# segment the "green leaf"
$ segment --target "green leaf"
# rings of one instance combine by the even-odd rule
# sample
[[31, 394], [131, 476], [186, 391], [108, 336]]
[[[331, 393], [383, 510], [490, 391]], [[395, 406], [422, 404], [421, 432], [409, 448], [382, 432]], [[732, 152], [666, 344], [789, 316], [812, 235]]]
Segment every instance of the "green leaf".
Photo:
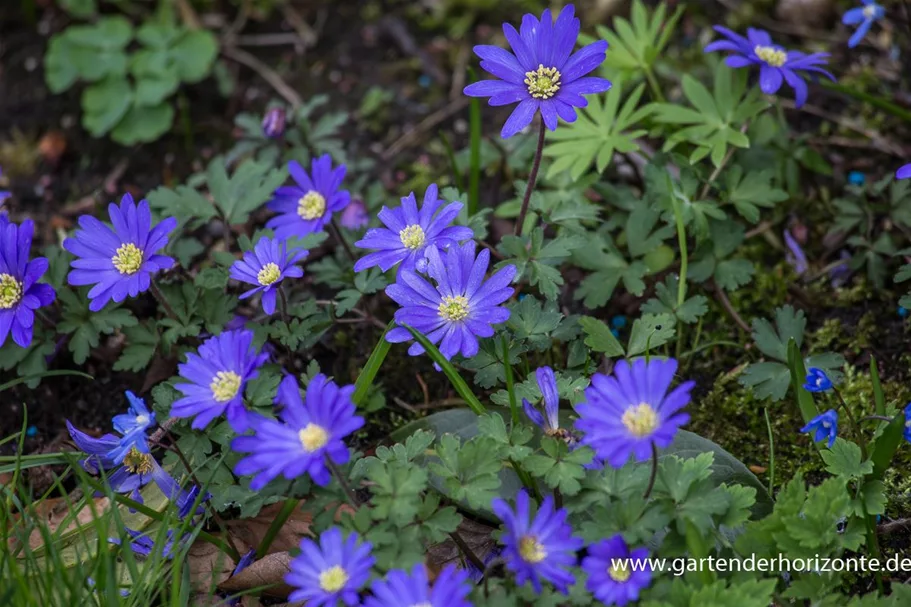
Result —
[[216, 289], [221, 290], [226, 289], [229, 277], [229, 273], [226, 269], [219, 267], [214, 267], [201, 270], [194, 279], [194, 284], [198, 287], [205, 289]]
[[727, 201], [734, 206], [740, 215], [752, 223], [757, 223], [760, 217], [760, 208], [772, 208], [776, 204], [790, 198], [786, 192], [771, 185], [774, 176], [773, 171], [751, 171], [745, 172], [740, 165], [735, 165], [725, 172], [725, 187], [723, 191]]
[[216, 157], [209, 164], [206, 173], [207, 184], [216, 205], [220, 208], [230, 224], [247, 222], [249, 214], [271, 198], [274, 192], [286, 179], [286, 169], [273, 169], [269, 163], [262, 163], [249, 159], [241, 163], [229, 178], [226, 171], [223, 157]]
[[553, 342], [552, 334], [560, 325], [564, 317], [554, 301], [543, 304], [533, 296], [525, 296], [520, 301], [509, 304], [510, 315], [507, 325], [517, 340], [526, 342], [535, 350], [542, 351], [550, 348]]
[[677, 309], [677, 293], [679, 281], [677, 275], [669, 275], [663, 283], [655, 284], [656, 298], [652, 298], [642, 306], [641, 310], [646, 313], [653, 314], [664, 314], [674, 316], [684, 323], [693, 324], [708, 311], [707, 300], [703, 295], [695, 295], [685, 300], [682, 306]]
[[861, 478], [873, 472], [873, 464], [870, 460], [862, 461], [861, 449], [858, 445], [838, 437], [832, 447], [821, 451], [821, 455], [827, 466], [826, 470], [831, 474], [852, 480]]
[[58, 5], [73, 17], [84, 18], [88, 18], [94, 16], [97, 12], [97, 4], [96, 0], [59, 0]]
[[171, 216], [176, 218], [180, 221], [197, 220], [200, 224], [216, 217], [216, 210], [212, 203], [196, 190], [184, 185], [180, 185], [174, 190], [161, 186], [148, 193], [147, 197], [151, 207], [159, 216]]
[[636, 140], [646, 134], [646, 129], [632, 130], [634, 126], [643, 121], [651, 112], [650, 107], [638, 108], [645, 85], [637, 86], [620, 109], [620, 101], [623, 97], [622, 84], [616, 84], [607, 95], [588, 95], [589, 106], [577, 112], [577, 120], [552, 133], [547, 139], [551, 142], [544, 148], [544, 154], [555, 159], [548, 172], [549, 178], [567, 169], [574, 180], [579, 179], [594, 164], [598, 172], [603, 172], [610, 162], [615, 152], [626, 154], [640, 150]]
[[674, 318], [666, 314], [646, 314], [634, 321], [629, 340], [626, 356], [630, 358], [662, 346], [670, 340], [676, 332]]
[[169, 130], [173, 121], [175, 112], [173, 107], [166, 103], [148, 106], [141, 106], [134, 103], [126, 114], [111, 133], [111, 137], [114, 141], [123, 145], [133, 145], [137, 143], [154, 141]]
[[60, 333], [71, 334], [69, 341], [69, 348], [76, 363], [81, 364], [86, 361], [92, 348], [98, 347], [101, 334], [112, 334], [115, 330], [134, 326], [139, 322], [128, 310], [119, 308], [117, 304], [110, 303], [103, 309], [97, 312], [90, 312], [88, 308], [88, 299], [83, 291], [78, 295], [72, 290], [62, 290], [57, 293], [64, 305], [62, 319], [57, 328]]
[[586, 336], [584, 343], [593, 350], [602, 353], [608, 357], [613, 357], [624, 356], [625, 352], [622, 346], [605, 323], [595, 318], [586, 316], [581, 316], [578, 321]]
[[198, 82], [207, 77], [211, 70], [218, 52], [217, 38], [209, 31], [196, 29], [198, 30], [186, 30], [177, 40], [171, 51], [177, 70], [182, 81], [192, 83]]
[[83, 89], [82, 98], [83, 115], [82, 123], [88, 132], [95, 137], [100, 137], [115, 127], [126, 114], [130, 107], [133, 99], [133, 95], [128, 82], [120, 76], [110, 76]]
[[497, 495], [500, 484], [499, 473], [502, 468], [502, 459], [496, 442], [486, 437], [479, 437], [463, 442], [457, 436], [450, 434], [443, 434], [438, 442], [437, 449], [438, 460], [429, 462], [429, 469], [441, 478], [449, 496], [456, 501], [465, 502], [470, 508], [479, 509], [489, 508], [491, 502]]
[[155, 352], [159, 342], [159, 336], [153, 321], [147, 321], [125, 329], [123, 331], [129, 342], [112, 368], [116, 371], [128, 370], [138, 372], [147, 368]]

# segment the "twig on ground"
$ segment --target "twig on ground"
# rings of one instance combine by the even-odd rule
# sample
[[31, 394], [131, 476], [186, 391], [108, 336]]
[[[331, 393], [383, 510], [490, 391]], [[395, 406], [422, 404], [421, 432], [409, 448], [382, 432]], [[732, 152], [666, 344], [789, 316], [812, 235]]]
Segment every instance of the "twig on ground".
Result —
[[292, 88], [282, 79], [280, 75], [253, 55], [234, 46], [225, 46], [221, 49], [221, 53], [226, 57], [248, 67], [254, 71], [275, 89], [277, 93], [283, 97], [292, 107], [295, 110], [302, 105], [303, 101], [296, 91]]

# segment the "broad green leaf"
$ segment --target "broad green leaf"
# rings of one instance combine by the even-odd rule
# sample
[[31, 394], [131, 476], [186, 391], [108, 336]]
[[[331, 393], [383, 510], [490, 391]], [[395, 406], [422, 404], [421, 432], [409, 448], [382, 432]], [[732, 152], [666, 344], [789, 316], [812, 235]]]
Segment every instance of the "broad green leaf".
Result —
[[124, 117], [111, 132], [111, 138], [118, 143], [125, 145], [132, 145], [137, 143], [154, 141], [170, 129], [175, 113], [174, 108], [165, 102], [152, 106], [139, 106], [134, 103]]
[[675, 321], [672, 316], [665, 314], [646, 314], [634, 321], [627, 347], [626, 357], [631, 358], [647, 352], [652, 352], [669, 341], [676, 334]]
[[615, 357], [624, 356], [625, 352], [623, 347], [612, 333], [609, 327], [603, 322], [595, 318], [586, 316], [581, 316], [578, 321], [586, 336], [584, 343], [593, 350], [602, 353], [608, 357]]

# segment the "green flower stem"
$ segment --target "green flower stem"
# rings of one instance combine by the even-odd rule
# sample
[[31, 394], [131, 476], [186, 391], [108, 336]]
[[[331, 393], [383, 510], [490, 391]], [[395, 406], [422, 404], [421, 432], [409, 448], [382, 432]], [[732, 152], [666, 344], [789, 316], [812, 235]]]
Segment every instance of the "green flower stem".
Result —
[[844, 409], [851, 423], [855, 436], [860, 447], [863, 459], [866, 460], [867, 456], [867, 446], [861, 428], [842, 395], [840, 391], [833, 385], [832, 387], [833, 391], [837, 396], [841, 404], [836, 409], [840, 408]]
[[342, 488], [346, 498], [349, 503], [354, 509], [358, 509], [360, 505], [358, 497], [342, 473], [331, 459], [327, 456], [324, 461]]
[[771, 423], [768, 412], [768, 408], [764, 408], [764, 413], [770, 444], [769, 471], [769, 495], [774, 496], [773, 487], [774, 489], [775, 465], [775, 461], [774, 440]]
[[[681, 309], [686, 299], [686, 283], [688, 267], [688, 253], [685, 227], [682, 214], [677, 200], [672, 192], [671, 199], [681, 257], [676, 309]], [[678, 317], [677, 324], [677, 339], [675, 351], [675, 355], [678, 360], [681, 356], [683, 343], [683, 325]]]
[[665, 102], [665, 97], [664, 97], [659, 84], [651, 67], [650, 66], [645, 69], [645, 73], [648, 84], [656, 102], [661, 103]]
[[647, 500], [649, 497], [654, 487], [657, 476], [658, 466], [658, 451], [655, 442], [651, 442], [652, 453], [651, 462], [651, 469], [648, 484], [643, 495], [643, 500]]
[[527, 212], [531, 195], [534, 189], [536, 183], [542, 157], [545, 138], [545, 126], [543, 120], [540, 120], [538, 141], [531, 171], [527, 184], [520, 211], [515, 228], [515, 236], [522, 236], [523, 227]]
[[180, 322], [178, 317], [173, 309], [158, 286], [154, 279], [150, 281], [150, 290], [155, 298], [165, 310], [168, 316], [173, 320], [177, 322]]
[[291, 515], [297, 508], [301, 500], [296, 498], [289, 498], [285, 500], [281, 509], [270, 525], [265, 535], [256, 549], [256, 559], [262, 559], [267, 553], [269, 548], [280, 530]]
[[470, 144], [469, 188], [468, 209], [468, 216], [470, 217], [477, 213], [479, 206], [479, 195], [481, 164], [480, 156], [482, 132], [480, 98], [471, 98], [469, 105]]
[[330, 224], [333, 234], [336, 239], [343, 247], [347, 255], [353, 263], [357, 258], [343, 234], [339, 226], [335, 217], [332, 217]]
[[512, 424], [515, 425], [519, 423], [519, 415], [517, 401], [514, 388], [514, 383], [513, 370], [509, 360], [510, 351], [508, 338], [504, 334], [501, 339], [503, 350], [503, 361], [510, 407]]

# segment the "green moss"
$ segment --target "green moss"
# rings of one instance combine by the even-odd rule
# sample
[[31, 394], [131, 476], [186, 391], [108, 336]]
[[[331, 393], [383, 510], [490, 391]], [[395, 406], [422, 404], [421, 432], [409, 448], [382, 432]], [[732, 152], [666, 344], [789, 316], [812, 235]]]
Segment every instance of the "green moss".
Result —
[[[689, 407], [692, 419], [688, 429], [714, 441], [734, 454], [753, 470], [763, 482], [768, 482], [770, 452], [767, 426], [763, 411], [768, 408], [775, 449], [775, 484], [776, 490], [800, 471], [814, 484], [824, 476], [824, 465], [808, 436], [799, 432], [804, 423], [791, 393], [781, 402], [762, 401], [755, 398], [750, 391], [737, 383], [735, 373], [718, 376], [710, 392]], [[893, 469], [885, 476], [890, 516], [908, 515], [911, 510], [911, 480], [899, 470], [908, 470], [911, 465], [911, 448], [899, 449]], [[844, 379], [839, 388], [857, 420], [874, 412], [872, 382], [869, 374], [847, 366]], [[901, 408], [911, 398], [911, 389], [902, 383], [885, 381], [883, 387], [887, 407]], [[820, 410], [837, 407], [836, 395], [830, 393], [818, 396], [816, 402]], [[853, 438], [853, 430], [846, 416], [842, 416], [841, 434], [847, 438]]]

